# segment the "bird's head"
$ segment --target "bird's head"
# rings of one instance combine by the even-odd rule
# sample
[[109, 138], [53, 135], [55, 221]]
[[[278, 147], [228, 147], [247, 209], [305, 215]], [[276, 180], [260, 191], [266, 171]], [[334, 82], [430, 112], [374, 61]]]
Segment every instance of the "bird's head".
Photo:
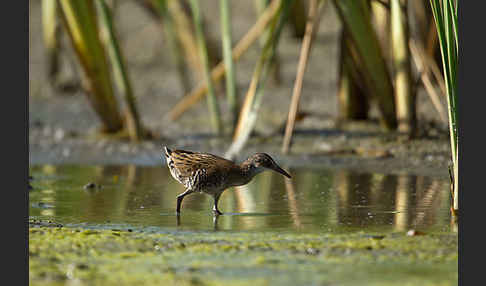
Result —
[[289, 174], [279, 166], [275, 163], [275, 162], [268, 154], [262, 153], [256, 153], [247, 159], [245, 163], [256, 173], [263, 171], [266, 169], [269, 169], [279, 173], [287, 177], [287, 178], [291, 178], [290, 174]]

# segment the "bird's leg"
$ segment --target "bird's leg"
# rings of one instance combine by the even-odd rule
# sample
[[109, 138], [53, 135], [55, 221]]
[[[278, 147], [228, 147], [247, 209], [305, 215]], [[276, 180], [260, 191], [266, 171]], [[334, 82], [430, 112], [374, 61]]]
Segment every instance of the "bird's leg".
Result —
[[213, 223], [214, 231], [218, 231], [219, 229], [218, 223], [219, 215], [215, 215], [214, 217], [213, 215]]
[[187, 195], [193, 192], [192, 191], [191, 189], [187, 189], [185, 192], [177, 196], [177, 205], [176, 214], [179, 215], [180, 213], [180, 209], [183, 198]]
[[214, 195], [214, 200], [213, 213], [216, 215], [222, 215], [222, 214], [219, 210], [217, 204], [218, 206], [218, 202], [221, 195], [221, 193], [218, 193]]

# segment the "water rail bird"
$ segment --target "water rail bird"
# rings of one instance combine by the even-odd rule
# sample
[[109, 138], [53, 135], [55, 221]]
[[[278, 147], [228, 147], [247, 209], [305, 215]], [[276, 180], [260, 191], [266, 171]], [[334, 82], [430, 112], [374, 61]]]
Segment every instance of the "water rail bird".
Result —
[[185, 186], [186, 191], [177, 196], [177, 206], [176, 213], [180, 214], [181, 204], [185, 196], [195, 192], [204, 193], [210, 195], [214, 198], [214, 202], [213, 211], [215, 215], [222, 215], [218, 208], [218, 202], [223, 191], [230, 187], [245, 185], [250, 182], [255, 175], [267, 169], [277, 172], [289, 178], [292, 178], [287, 172], [277, 165], [273, 159], [268, 155], [264, 153], [256, 153], [240, 164], [234, 162], [212, 154], [180, 150], [174, 150], [164, 147], [166, 161], [172, 177]]

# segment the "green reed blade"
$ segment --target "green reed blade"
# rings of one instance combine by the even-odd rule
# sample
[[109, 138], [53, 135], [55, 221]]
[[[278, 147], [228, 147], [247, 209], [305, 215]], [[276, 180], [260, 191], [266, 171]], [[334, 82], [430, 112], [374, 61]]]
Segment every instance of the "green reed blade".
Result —
[[143, 128], [140, 121], [140, 117], [136, 105], [136, 101], [134, 96], [131, 82], [128, 73], [122, 52], [117, 40], [110, 9], [104, 0], [95, 0], [100, 14], [102, 36], [113, 68], [113, 72], [115, 83], [118, 89], [123, 96], [124, 99], [127, 106], [127, 127], [130, 138], [135, 141], [141, 140], [143, 137]]
[[231, 13], [230, 4], [229, 0], [220, 0], [220, 9], [221, 21], [222, 37], [223, 57], [225, 68], [226, 89], [228, 104], [232, 119], [232, 126], [233, 130], [236, 126], [238, 117], [238, 103], [236, 91], [235, 77], [235, 73], [234, 64], [232, 56], [232, 44], [231, 21]]
[[204, 77], [208, 88], [208, 92], [207, 101], [212, 125], [214, 130], [218, 135], [222, 134], [222, 125], [219, 107], [215, 94], [210, 72], [208, 53], [202, 25], [201, 13], [199, 7], [199, 0], [191, 0], [190, 2], [193, 15], [196, 34], [200, 56], [202, 62], [204, 73]]

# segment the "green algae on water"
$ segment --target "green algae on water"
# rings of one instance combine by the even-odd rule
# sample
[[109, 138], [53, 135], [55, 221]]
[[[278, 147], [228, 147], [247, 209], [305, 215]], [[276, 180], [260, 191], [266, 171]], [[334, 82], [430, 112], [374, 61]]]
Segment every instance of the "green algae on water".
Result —
[[458, 256], [457, 245], [457, 233], [431, 233], [420, 236], [411, 237], [403, 233], [391, 233], [377, 239], [373, 235], [361, 233], [349, 234], [309, 234], [266, 232], [191, 232], [151, 233], [132, 231], [100, 229], [86, 229], [54, 226], [50, 227], [30, 226], [29, 231], [29, 276], [31, 285], [52, 285], [75, 281], [91, 285], [132, 285], [136, 284], [191, 285], [291, 285], [329, 284], [354, 285], [357, 281], [361, 285], [456, 285], [458, 280], [457, 267]]

